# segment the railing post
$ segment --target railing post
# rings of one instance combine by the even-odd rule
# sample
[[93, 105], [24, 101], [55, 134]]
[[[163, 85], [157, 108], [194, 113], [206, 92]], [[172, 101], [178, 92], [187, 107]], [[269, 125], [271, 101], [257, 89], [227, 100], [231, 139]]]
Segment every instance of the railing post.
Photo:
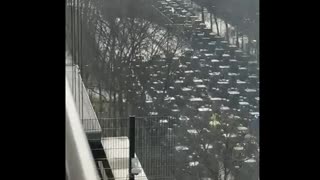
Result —
[[132, 167], [132, 159], [134, 158], [135, 150], [135, 118], [134, 116], [130, 116], [129, 119], [129, 180], [133, 180], [135, 179], [133, 174], [131, 173]]

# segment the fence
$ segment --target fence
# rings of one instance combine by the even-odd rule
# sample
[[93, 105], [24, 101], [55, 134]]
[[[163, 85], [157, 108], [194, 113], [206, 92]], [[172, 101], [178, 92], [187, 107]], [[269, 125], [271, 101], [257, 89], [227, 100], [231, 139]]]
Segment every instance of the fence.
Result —
[[[118, 118], [100, 118], [99, 121], [102, 130], [101, 137], [96, 139], [90, 138], [88, 139], [101, 179], [129, 179], [129, 171], [130, 167], [129, 160], [129, 153], [131, 150], [131, 157], [133, 156], [133, 152], [138, 161], [137, 165], [140, 173], [129, 180], [134, 179], [140, 180], [144, 179], [155, 180], [167, 180], [174, 179], [174, 152], [175, 145], [174, 128], [173, 124], [174, 120], [172, 117], [158, 117], [150, 116], [152, 117]], [[83, 122], [90, 124], [94, 120], [86, 119]], [[90, 126], [86, 125], [85, 126], [90, 128]]]

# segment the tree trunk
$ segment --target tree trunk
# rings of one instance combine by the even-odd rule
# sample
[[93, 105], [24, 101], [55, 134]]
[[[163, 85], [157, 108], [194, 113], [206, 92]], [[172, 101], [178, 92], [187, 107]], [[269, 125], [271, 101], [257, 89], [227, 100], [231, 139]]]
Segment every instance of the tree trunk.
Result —
[[201, 11], [202, 23], [206, 22], [205, 21], [204, 12], [204, 8], [205, 7], [201, 6]]
[[227, 179], [229, 173], [227, 173], [227, 169], [228, 168], [224, 167], [224, 180], [228, 180]]
[[242, 34], [242, 38], [241, 47], [243, 51], [244, 49], [244, 34]]
[[248, 36], [248, 41], [246, 49], [247, 50], [247, 54], [250, 55], [251, 53], [251, 39], [249, 33], [248, 35], [247, 38]]
[[132, 114], [132, 112], [130, 110], [129, 103], [130, 105], [130, 100], [128, 90], [129, 89], [127, 85], [126, 87], [125, 93], [126, 103], [126, 113], [128, 114]]
[[236, 30], [236, 45], [238, 49], [239, 47], [239, 36], [238, 27]]
[[112, 107], [112, 88], [113, 87], [109, 86], [109, 104], [108, 102], [109, 108], [108, 113], [108, 117], [111, 117]]
[[[118, 92], [118, 108], [119, 116], [120, 118], [124, 117], [123, 112], [123, 96], [121, 88], [120, 89]], [[121, 127], [126, 127], [126, 121], [123, 119], [121, 119]], [[120, 128], [122, 129], [121, 134], [122, 135], [126, 134], [125, 133], [125, 128]]]
[[[110, 50], [110, 78], [109, 82], [110, 92], [109, 97], [110, 95], [110, 101], [109, 105], [110, 107], [110, 111], [111, 109], [113, 110], [109, 112], [111, 116], [111, 117], [115, 117], [115, 106], [116, 98], [115, 94], [116, 88], [114, 85], [116, 79], [115, 72], [115, 57], [116, 39], [115, 26], [116, 26], [114, 17], [111, 17], [110, 20], [109, 19], [111, 25], [110, 30], [110, 35], [112, 40]], [[113, 95], [113, 101], [111, 101], [112, 97]]]
[[[167, 68], [166, 77], [166, 81], [164, 83], [163, 95], [167, 94], [165, 93], [168, 89], [170, 76], [170, 71], [172, 63], [172, 60], [173, 56], [171, 55], [167, 55], [166, 62]], [[163, 100], [164, 102], [164, 97]]]
[[226, 40], [229, 44], [229, 30], [227, 21], [225, 20], [226, 33], [225, 38], [226, 36]]
[[210, 13], [210, 24], [211, 32], [213, 29], [213, 15], [214, 14]]
[[239, 168], [238, 171], [237, 169], [234, 175], [234, 180], [239, 180], [240, 178], [239, 179], [240, 172]]
[[214, 18], [216, 26], [217, 31], [217, 35], [220, 36], [219, 28], [218, 21], [216, 15], [214, 15]]
[[117, 100], [116, 95], [116, 89], [113, 93], [113, 117], [115, 118], [116, 117], [117, 107], [116, 102], [117, 102], [116, 98]]
[[101, 82], [100, 80], [98, 85], [99, 91], [99, 116], [101, 116], [103, 112], [103, 106], [102, 95], [102, 91]]
[[119, 111], [119, 115], [120, 117], [124, 117], [123, 108], [123, 94], [121, 88], [120, 89], [119, 93], [118, 97], [119, 95], [118, 101], [119, 101], [118, 105]]

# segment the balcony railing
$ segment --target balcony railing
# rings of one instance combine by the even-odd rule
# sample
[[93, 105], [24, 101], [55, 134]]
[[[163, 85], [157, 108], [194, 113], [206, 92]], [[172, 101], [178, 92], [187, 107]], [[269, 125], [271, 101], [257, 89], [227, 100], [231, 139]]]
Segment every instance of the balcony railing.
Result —
[[98, 180], [100, 179], [98, 175], [92, 154], [90, 149], [86, 135], [84, 131], [81, 123], [79, 117], [69, 85], [67, 77], [66, 80], [66, 153], [66, 175], [68, 180]]

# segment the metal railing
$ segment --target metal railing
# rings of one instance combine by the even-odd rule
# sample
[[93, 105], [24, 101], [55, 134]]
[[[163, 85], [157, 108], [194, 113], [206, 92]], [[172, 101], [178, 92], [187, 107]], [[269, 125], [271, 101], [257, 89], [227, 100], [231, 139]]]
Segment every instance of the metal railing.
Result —
[[66, 174], [68, 180], [99, 180], [99, 178], [91, 151], [89, 146], [88, 141], [80, 121], [78, 113], [76, 109], [73, 97], [71, 92], [67, 78], [66, 79], [66, 153]]
[[[102, 178], [104, 173], [105, 173], [109, 180], [129, 180], [130, 164], [129, 158], [135, 157], [138, 162], [137, 169], [141, 169], [141, 172], [133, 177], [136, 180], [173, 180], [175, 170], [174, 155], [175, 141], [173, 124], [175, 119], [173, 117], [163, 116], [147, 116], [145, 117], [136, 117], [100, 118], [98, 119], [102, 130], [101, 135], [101, 139], [88, 138], [95, 161], [98, 166], [98, 172]], [[90, 123], [95, 120], [85, 119], [84, 122]], [[132, 118], [134, 119], [134, 123], [132, 123]], [[102, 164], [99, 168], [99, 163]]]

